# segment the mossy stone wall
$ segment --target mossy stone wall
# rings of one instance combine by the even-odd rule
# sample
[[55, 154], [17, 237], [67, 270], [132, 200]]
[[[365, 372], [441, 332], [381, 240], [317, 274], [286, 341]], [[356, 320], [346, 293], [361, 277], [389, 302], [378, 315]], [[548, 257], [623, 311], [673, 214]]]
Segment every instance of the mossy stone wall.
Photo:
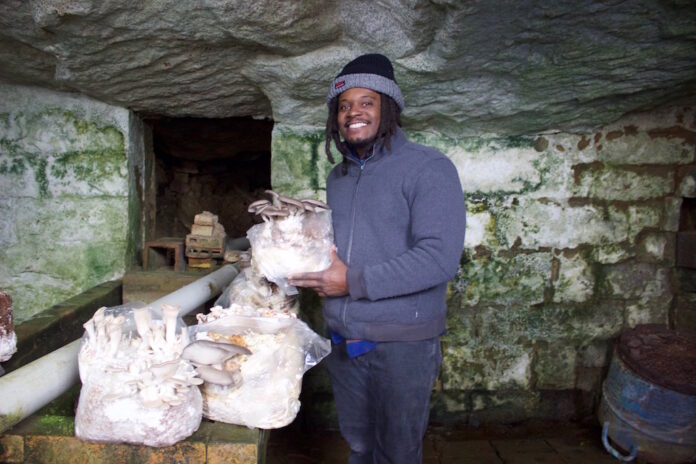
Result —
[[102, 282], [120, 277], [123, 273], [127, 262], [129, 219], [129, 156], [131, 116], [127, 110], [104, 104], [87, 98], [25, 86], [0, 85], [0, 253], [0, 287], [12, 295], [16, 322], [20, 322], [45, 309]]
[[[643, 323], [674, 323], [676, 237], [684, 191], [694, 190], [688, 172], [695, 167], [696, 123], [694, 108], [669, 108], [626, 117], [612, 125], [583, 133], [554, 133], [515, 137], [490, 136], [451, 138], [432, 132], [406, 132], [413, 141], [437, 147], [456, 163], [467, 199], [468, 219], [465, 248], [457, 275], [451, 284], [448, 303], [448, 333], [442, 338], [444, 361], [435, 390], [432, 418], [448, 422], [478, 423], [521, 420], [535, 417], [565, 419], [591, 414], [597, 402], [614, 339], [624, 329]], [[330, 167], [324, 158], [322, 129], [295, 128], [278, 124], [274, 131], [272, 168], [274, 188], [284, 193], [323, 196], [323, 180]], [[305, 386], [316, 398], [331, 395], [324, 373], [319, 369], [307, 376]], [[304, 310], [317, 328], [321, 325], [318, 300], [305, 297]], [[318, 415], [330, 415], [325, 407]]]

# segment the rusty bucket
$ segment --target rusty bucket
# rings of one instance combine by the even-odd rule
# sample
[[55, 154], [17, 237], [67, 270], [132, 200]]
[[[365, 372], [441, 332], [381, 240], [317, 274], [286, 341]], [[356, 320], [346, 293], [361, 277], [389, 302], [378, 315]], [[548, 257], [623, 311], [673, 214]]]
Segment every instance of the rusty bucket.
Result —
[[617, 459], [627, 462], [636, 458], [657, 464], [676, 464], [696, 462], [696, 333], [670, 329], [661, 325], [641, 325], [622, 334], [615, 347], [608, 374], [602, 389], [602, 398], [598, 413], [603, 429], [603, 440], [605, 448]]

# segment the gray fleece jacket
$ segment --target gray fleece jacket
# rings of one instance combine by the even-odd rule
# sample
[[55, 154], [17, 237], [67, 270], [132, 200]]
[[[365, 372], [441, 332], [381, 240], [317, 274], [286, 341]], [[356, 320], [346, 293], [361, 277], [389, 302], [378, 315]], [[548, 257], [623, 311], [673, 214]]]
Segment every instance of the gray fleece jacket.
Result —
[[341, 164], [334, 167], [327, 180], [327, 201], [331, 207], [335, 239], [339, 257], [348, 265], [349, 296], [325, 298], [324, 315], [327, 326], [347, 338], [377, 341], [410, 341], [427, 339], [441, 335], [445, 329], [447, 282], [454, 277], [462, 254], [465, 231], [465, 200], [457, 172], [452, 162], [437, 150], [409, 142], [401, 129], [392, 137], [390, 151], [382, 146], [376, 147], [372, 156], [362, 166], [357, 159], [348, 158], [347, 174], [343, 175]]

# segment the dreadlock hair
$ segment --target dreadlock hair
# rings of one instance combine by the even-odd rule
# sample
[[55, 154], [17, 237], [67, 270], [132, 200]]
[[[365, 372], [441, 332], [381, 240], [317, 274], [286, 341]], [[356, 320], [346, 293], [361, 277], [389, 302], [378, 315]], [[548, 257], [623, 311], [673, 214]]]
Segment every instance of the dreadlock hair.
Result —
[[[391, 148], [391, 137], [396, 133], [397, 127], [401, 127], [401, 110], [394, 100], [390, 97], [384, 94], [380, 93], [380, 107], [381, 105], [380, 123], [375, 142], [373, 146], [383, 143], [387, 150]], [[332, 164], [335, 162], [331, 153], [331, 142], [333, 142], [338, 150], [343, 156], [342, 175], [347, 174], [347, 158], [350, 153], [347, 143], [341, 140], [338, 124], [338, 102], [339, 96], [335, 96], [328, 104], [328, 114], [326, 126], [326, 134], [325, 151], [328, 159]]]

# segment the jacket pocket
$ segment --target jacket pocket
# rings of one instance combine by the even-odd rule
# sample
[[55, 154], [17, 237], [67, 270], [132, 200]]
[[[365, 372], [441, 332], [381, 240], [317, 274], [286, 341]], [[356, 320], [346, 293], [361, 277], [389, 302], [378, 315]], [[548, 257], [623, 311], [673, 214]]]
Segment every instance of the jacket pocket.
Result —
[[397, 323], [408, 324], [418, 319], [419, 315], [417, 310], [419, 297], [418, 295], [403, 296], [385, 299], [377, 301], [371, 301], [364, 299], [349, 301], [346, 311], [346, 322], [349, 326], [351, 322], [362, 323]]

